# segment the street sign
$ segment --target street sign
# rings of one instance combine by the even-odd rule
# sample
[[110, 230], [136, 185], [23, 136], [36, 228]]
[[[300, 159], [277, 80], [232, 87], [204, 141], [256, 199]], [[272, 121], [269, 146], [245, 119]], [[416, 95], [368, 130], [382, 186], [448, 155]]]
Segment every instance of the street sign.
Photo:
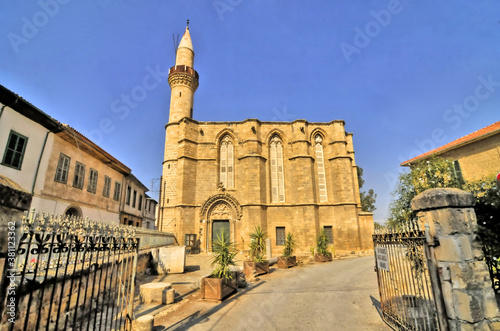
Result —
[[389, 263], [387, 249], [386, 247], [376, 247], [376, 254], [377, 268], [380, 269], [388, 271], [390, 271], [389, 268]]

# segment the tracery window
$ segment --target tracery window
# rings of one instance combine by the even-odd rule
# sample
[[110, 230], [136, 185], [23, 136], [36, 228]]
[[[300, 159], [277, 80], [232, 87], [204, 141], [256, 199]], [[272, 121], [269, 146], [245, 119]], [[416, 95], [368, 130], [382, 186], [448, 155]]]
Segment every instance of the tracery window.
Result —
[[281, 139], [276, 135], [271, 138], [270, 145], [271, 173], [272, 202], [284, 202], [285, 200], [284, 175], [283, 158], [283, 148]]
[[317, 169], [318, 176], [319, 198], [319, 202], [327, 202], [328, 199], [327, 194], [326, 178], [324, 162], [323, 149], [322, 145], [323, 139], [321, 135], [317, 134], [315, 137], [315, 150]]
[[234, 148], [232, 140], [228, 134], [221, 140], [220, 149], [220, 182], [222, 182], [225, 188], [234, 188]]

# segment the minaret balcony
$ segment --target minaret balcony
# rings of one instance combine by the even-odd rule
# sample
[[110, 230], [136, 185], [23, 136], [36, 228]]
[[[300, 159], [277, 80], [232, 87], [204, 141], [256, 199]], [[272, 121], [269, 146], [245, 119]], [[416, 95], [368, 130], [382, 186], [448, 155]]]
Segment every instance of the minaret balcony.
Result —
[[196, 78], [196, 80], [199, 80], [199, 76], [197, 72], [191, 67], [184, 65], [175, 65], [169, 69], [169, 75], [171, 75], [175, 73], [183, 73], [188, 74]]

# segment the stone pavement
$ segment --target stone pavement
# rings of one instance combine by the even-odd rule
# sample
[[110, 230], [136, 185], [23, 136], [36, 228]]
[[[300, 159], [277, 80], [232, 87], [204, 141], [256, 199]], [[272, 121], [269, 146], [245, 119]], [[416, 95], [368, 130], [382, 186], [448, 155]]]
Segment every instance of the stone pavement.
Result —
[[[202, 253], [193, 255], [187, 255], [186, 264], [186, 272], [183, 274], [173, 274], [154, 276], [150, 276], [144, 275], [138, 278], [138, 283], [136, 287], [136, 298], [134, 304], [135, 319], [148, 314], [153, 315], [155, 319], [155, 331], [166, 330], [181, 330], [185, 329], [186, 325], [191, 325], [201, 319], [206, 315], [212, 314], [223, 308], [228, 303], [237, 300], [247, 292], [251, 291], [259, 286], [263, 282], [249, 283], [247, 287], [243, 289], [239, 289], [237, 293], [225, 300], [223, 304], [219, 304], [200, 300], [199, 283], [201, 277], [209, 274], [212, 270], [210, 263], [211, 254]], [[141, 305], [139, 299], [139, 285], [150, 282], [165, 282], [170, 283], [177, 293], [176, 302], [171, 305]], [[272, 266], [270, 274], [260, 278], [265, 281], [274, 279], [280, 279], [287, 276], [287, 271]], [[244, 259], [243, 255], [238, 255], [237, 266], [241, 267]], [[302, 266], [298, 266], [292, 269], [308, 269], [310, 267], [307, 263]]]

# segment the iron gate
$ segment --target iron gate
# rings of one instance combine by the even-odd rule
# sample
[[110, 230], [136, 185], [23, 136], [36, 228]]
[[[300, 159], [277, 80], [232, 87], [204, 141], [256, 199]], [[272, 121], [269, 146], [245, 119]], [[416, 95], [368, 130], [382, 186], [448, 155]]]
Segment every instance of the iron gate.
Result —
[[15, 262], [7, 263], [2, 281], [2, 292], [7, 294], [3, 306], [1, 325], [3, 330], [131, 330], [134, 288], [139, 243], [134, 228], [73, 218], [49, 217], [33, 213], [29, 217], [25, 216], [22, 222], [17, 222], [18, 232], [18, 242]]
[[396, 229], [386, 228], [377, 228], [373, 237], [376, 263], [376, 267], [383, 319], [391, 327], [398, 330], [441, 330], [438, 319], [438, 313], [429, 271], [433, 272], [435, 270], [429, 270], [427, 257], [429, 254], [426, 239], [425, 230], [421, 229], [415, 221]]

